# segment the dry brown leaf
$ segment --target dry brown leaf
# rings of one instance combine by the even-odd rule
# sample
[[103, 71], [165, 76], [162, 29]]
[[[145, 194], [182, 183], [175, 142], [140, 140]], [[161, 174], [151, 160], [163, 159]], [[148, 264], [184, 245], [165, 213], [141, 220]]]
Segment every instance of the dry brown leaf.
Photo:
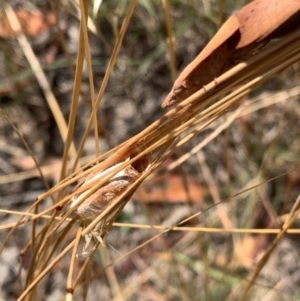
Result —
[[[34, 37], [48, 30], [51, 25], [55, 24], [56, 20], [55, 16], [52, 12], [48, 12], [44, 14], [37, 10], [31, 12], [23, 10], [19, 10], [15, 12], [23, 30], [24, 34], [28, 37]], [[2, 12], [0, 12], [0, 38], [12, 38], [16, 37], [16, 33], [14, 31], [11, 27], [6, 15]]]
[[255, 0], [244, 7], [228, 19], [199, 55], [185, 68], [175, 82], [171, 91], [162, 104], [163, 108], [170, 106], [185, 99], [238, 63], [248, 58], [256, 53], [272, 39], [282, 37], [300, 27], [300, 0]]
[[34, 161], [32, 157], [30, 156], [15, 156], [11, 158], [12, 162], [14, 165], [22, 170], [27, 170], [34, 169], [36, 166]]
[[[185, 189], [183, 180], [181, 175], [171, 174], [164, 174], [164, 176], [160, 177], [159, 176], [145, 182], [138, 189], [139, 193], [137, 193], [137, 196], [142, 196], [138, 199], [148, 203], [158, 203], [162, 202], [173, 203], [185, 203], [188, 197]], [[187, 180], [190, 200], [194, 203], [198, 204], [203, 202], [203, 195], [207, 192], [191, 177], [189, 175]], [[136, 196], [133, 196], [133, 199], [136, 200]]]

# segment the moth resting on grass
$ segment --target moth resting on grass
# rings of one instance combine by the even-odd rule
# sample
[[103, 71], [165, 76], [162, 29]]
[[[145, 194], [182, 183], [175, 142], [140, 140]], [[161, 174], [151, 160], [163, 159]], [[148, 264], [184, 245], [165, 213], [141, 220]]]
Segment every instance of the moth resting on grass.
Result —
[[[78, 207], [76, 211], [80, 218], [89, 223], [94, 220], [109, 206], [113, 203], [115, 199], [119, 196], [133, 183], [137, 180], [145, 168], [144, 163], [145, 159], [143, 159], [142, 164], [139, 164], [138, 160], [120, 171], [95, 192], [84, 200]], [[86, 242], [80, 257], [86, 258], [93, 252], [96, 246], [88, 249], [90, 243], [93, 237], [99, 241], [103, 245], [105, 245], [102, 238], [109, 229], [108, 228], [111, 223], [115, 218], [118, 212], [127, 202], [131, 198], [131, 194], [123, 199], [118, 208], [109, 214], [89, 233], [85, 237]], [[123, 162], [112, 166], [103, 171], [101, 171], [86, 178], [84, 182], [79, 186], [82, 187], [91, 184], [91, 183], [101, 179], [125, 162]], [[73, 208], [89, 194], [92, 188], [76, 195], [72, 199], [71, 208]]]

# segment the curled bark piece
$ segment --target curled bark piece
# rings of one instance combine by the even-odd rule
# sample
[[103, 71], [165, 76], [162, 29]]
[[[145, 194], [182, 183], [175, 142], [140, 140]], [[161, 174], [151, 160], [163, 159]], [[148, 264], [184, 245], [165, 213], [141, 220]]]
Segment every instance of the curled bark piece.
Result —
[[170, 106], [187, 98], [220, 75], [231, 68], [235, 65], [256, 53], [272, 39], [276, 38], [280, 38], [290, 33], [300, 27], [300, 0], [255, 0], [242, 8], [227, 20], [216, 34], [207, 45], [200, 53], [181, 73], [175, 82], [171, 91], [162, 104], [162, 108]]

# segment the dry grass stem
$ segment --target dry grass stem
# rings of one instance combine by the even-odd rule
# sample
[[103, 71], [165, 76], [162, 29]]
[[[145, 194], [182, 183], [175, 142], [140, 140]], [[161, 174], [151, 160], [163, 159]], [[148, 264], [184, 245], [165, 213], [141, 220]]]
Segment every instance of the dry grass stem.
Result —
[[[18, 20], [11, 6], [8, 3], [5, 7], [5, 10], [9, 21], [10, 19], [10, 24], [13, 29], [17, 34], [17, 38], [20, 45], [32, 69], [35, 74], [37, 80], [44, 93], [46, 99], [54, 117], [63, 140], [64, 141], [66, 140], [68, 128], [62, 113], [55, 97], [52, 91], [48, 81], [39, 61], [35, 55], [30, 44], [27, 39], [23, 33], [22, 29]], [[72, 144], [71, 152], [74, 157], [76, 153], [74, 144]]]
[[244, 301], [249, 291], [255, 282], [260, 272], [267, 262], [270, 256], [277, 246], [279, 242], [287, 232], [287, 231], [294, 221], [298, 216], [300, 212], [299, 205], [300, 207], [300, 195], [299, 195], [291, 211], [290, 212], [289, 217], [285, 222], [282, 227], [282, 228], [275, 238], [272, 243], [258, 263], [257, 267], [255, 269], [250, 281], [249, 282], [246, 288], [238, 300], [239, 301]]
[[172, 28], [171, 14], [171, 10], [169, 0], [162, 0], [165, 14], [166, 25], [168, 37], [168, 42], [170, 61], [170, 65], [172, 82], [174, 82], [175, 81], [177, 76], [176, 67], [175, 51], [174, 42], [175, 39]]
[[[96, 98], [95, 108], [98, 108], [109, 80], [110, 76], [114, 66], [121, 46], [123, 39], [128, 27], [130, 19], [134, 11], [135, 6], [136, 4], [136, 0], [131, 0], [129, 4], [128, 9], [117, 40], [114, 48], [112, 52], [111, 57], [109, 62], [98, 94]], [[92, 115], [89, 120], [79, 148], [78, 151], [77, 157], [74, 163], [73, 171], [76, 170], [77, 164], [82, 152], [83, 148], [85, 142], [92, 125], [93, 120]], [[104, 168], [102, 169], [106, 169], [109, 165]]]

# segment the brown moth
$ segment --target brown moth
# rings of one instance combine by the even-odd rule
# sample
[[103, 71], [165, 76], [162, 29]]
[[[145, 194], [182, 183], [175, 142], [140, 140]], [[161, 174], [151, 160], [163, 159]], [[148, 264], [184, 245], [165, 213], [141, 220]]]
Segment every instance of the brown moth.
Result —
[[[129, 165], [114, 176], [104, 185], [81, 203], [77, 209], [77, 213], [84, 221], [89, 222], [94, 220], [107, 208], [112, 204], [114, 200], [126, 190], [140, 175], [140, 173], [133, 166]], [[104, 244], [102, 237], [108, 230], [107, 228], [111, 221], [117, 212], [113, 212], [104, 219], [89, 233], [85, 237], [86, 242], [80, 257], [86, 258], [95, 250], [96, 245], [90, 249], [88, 249], [90, 243], [93, 237], [99, 241], [103, 246]], [[107, 169], [91, 176], [86, 179], [80, 187], [85, 186], [99, 179], [99, 180], [125, 162], [122, 162], [110, 167]], [[71, 207], [73, 208], [92, 190], [87, 188], [87, 190], [73, 197]], [[121, 201], [120, 207], [116, 209], [116, 211], [125, 205], [131, 195]]]

